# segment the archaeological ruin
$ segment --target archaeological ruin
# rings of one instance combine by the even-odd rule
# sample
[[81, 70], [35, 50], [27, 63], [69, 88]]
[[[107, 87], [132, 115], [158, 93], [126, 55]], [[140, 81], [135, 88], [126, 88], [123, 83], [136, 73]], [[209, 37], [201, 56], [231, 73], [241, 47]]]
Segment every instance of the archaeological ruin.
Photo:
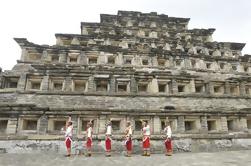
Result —
[[0, 149], [9, 153], [47, 151], [64, 152], [64, 136], [61, 130], [65, 125], [68, 115], [72, 116], [74, 127], [74, 142], [81, 142], [85, 133], [87, 123], [91, 118], [94, 123], [94, 151], [104, 151], [104, 141], [105, 125], [108, 120], [112, 120], [113, 136], [113, 151], [123, 151], [123, 138], [126, 121], [130, 120], [133, 124], [134, 132], [133, 141], [135, 154], [140, 151], [141, 143], [141, 120], [148, 120], [152, 131], [152, 152], [160, 152], [164, 150], [163, 139], [165, 122], [170, 120], [173, 133], [174, 144], [174, 151], [210, 151], [240, 149], [251, 149], [251, 55], [241, 55], [245, 43], [223, 42], [217, 42], [213, 40], [212, 36], [215, 29], [188, 29], [189, 18], [178, 18], [154, 12], [146, 13], [127, 11], [118, 11], [118, 15], [100, 14], [100, 23], [81, 22], [81, 34], [55, 34], [56, 44], [51, 46], [34, 44], [25, 38], [13, 38], [21, 48], [21, 56], [12, 70], [0, 70]]

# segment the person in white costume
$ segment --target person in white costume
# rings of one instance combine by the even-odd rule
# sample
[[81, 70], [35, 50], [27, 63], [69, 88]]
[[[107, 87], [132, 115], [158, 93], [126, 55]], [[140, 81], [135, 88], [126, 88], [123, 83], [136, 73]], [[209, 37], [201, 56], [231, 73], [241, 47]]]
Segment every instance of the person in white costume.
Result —
[[65, 143], [67, 151], [67, 154], [64, 156], [69, 157], [71, 156], [71, 147], [73, 132], [73, 127], [70, 115], [69, 118], [66, 124], [65, 137]]
[[142, 121], [142, 131], [143, 139], [142, 137], [143, 151], [143, 156], [150, 156], [150, 135], [151, 135], [149, 123], [148, 125], [147, 121]]
[[127, 156], [126, 154], [127, 157], [131, 157], [132, 151], [132, 134], [133, 130], [132, 129], [131, 123], [129, 120], [127, 123], [127, 126], [125, 130], [125, 144], [127, 152]]
[[105, 133], [106, 137], [105, 142], [106, 152], [106, 156], [109, 157], [111, 156], [111, 142], [112, 128], [112, 124], [110, 120], [109, 120], [106, 127], [106, 135]]
[[92, 123], [91, 120], [88, 124], [87, 122], [86, 138], [87, 138], [86, 141], [87, 155], [86, 156], [90, 157], [91, 155], [92, 141], [92, 137], [93, 131], [92, 127]]
[[173, 151], [172, 148], [172, 141], [171, 139], [172, 135], [172, 131], [170, 126], [170, 122], [168, 122], [167, 121], [166, 126], [164, 130], [165, 133], [166, 131], [166, 138], [164, 142], [165, 143], [166, 151], [166, 156], [171, 156]]

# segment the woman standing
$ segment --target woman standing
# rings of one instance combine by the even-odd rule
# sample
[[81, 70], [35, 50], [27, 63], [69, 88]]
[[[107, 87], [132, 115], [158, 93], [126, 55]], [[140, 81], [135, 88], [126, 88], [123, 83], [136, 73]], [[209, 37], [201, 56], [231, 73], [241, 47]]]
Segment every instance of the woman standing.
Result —
[[87, 157], [90, 157], [91, 155], [92, 141], [92, 136], [93, 130], [92, 129], [92, 125], [91, 120], [88, 124], [87, 122], [87, 127], [86, 136], [87, 140], [86, 141], [87, 155]]
[[109, 157], [111, 156], [111, 142], [112, 128], [112, 124], [110, 120], [109, 120], [107, 124], [106, 131], [105, 145], [106, 147], [106, 156]]
[[65, 143], [67, 151], [67, 155], [66, 153], [65, 157], [70, 157], [71, 155], [71, 147], [73, 132], [73, 127], [70, 115], [67, 122], [66, 121], [65, 134]]
[[171, 156], [172, 154], [172, 150], [173, 152], [172, 147], [172, 143], [171, 139], [172, 133], [170, 125], [170, 122], [168, 122], [167, 121], [166, 126], [164, 130], [165, 133], [166, 131], [166, 138], [165, 142], [166, 152], [166, 156]]
[[147, 122], [148, 121], [143, 121], [142, 124], [142, 131], [143, 137], [142, 141], [143, 147], [143, 156], [150, 156], [150, 127]]
[[125, 144], [127, 152], [126, 156], [129, 157], [131, 157], [132, 151], [132, 129], [131, 122], [128, 121], [127, 124], [125, 131], [125, 137], [126, 141], [125, 139]]

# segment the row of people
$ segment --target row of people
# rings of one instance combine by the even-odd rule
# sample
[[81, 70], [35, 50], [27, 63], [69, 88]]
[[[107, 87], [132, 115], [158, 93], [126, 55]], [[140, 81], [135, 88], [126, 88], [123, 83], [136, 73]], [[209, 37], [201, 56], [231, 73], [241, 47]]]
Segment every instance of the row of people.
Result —
[[[142, 142], [143, 156], [150, 156], [150, 140], [151, 132], [150, 127], [147, 122], [148, 121], [142, 121]], [[130, 121], [128, 121], [126, 125], [126, 128], [124, 132], [125, 134], [125, 142], [124, 140], [126, 151], [126, 156], [129, 157], [132, 155], [132, 149], [133, 145], [132, 141], [133, 129]], [[71, 147], [73, 132], [73, 127], [72, 122], [70, 116], [69, 118], [66, 126], [65, 135], [65, 143], [67, 150], [67, 155], [65, 156], [69, 157], [71, 154]], [[112, 137], [112, 124], [109, 120], [106, 126], [105, 141], [106, 155], [107, 157], [111, 156], [111, 152], [112, 140], [111, 135]], [[166, 155], [171, 157], [172, 153], [172, 143], [171, 139], [172, 133], [171, 128], [169, 122], [167, 122], [164, 131], [166, 132], [166, 136], [164, 142], [166, 150]], [[86, 136], [86, 140], [85, 144], [87, 151], [87, 156], [91, 156], [92, 150], [92, 138], [93, 132], [91, 119], [90, 121], [87, 125]]]

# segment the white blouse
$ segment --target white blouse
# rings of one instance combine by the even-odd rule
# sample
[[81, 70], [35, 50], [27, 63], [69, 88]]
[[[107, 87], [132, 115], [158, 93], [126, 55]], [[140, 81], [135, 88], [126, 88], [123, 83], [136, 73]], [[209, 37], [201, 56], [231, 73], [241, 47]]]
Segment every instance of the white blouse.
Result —
[[166, 134], [168, 138], [171, 138], [172, 133], [171, 128], [172, 127], [168, 126], [163, 130], [166, 131]]
[[143, 128], [143, 134], [147, 136], [150, 136], [150, 126], [148, 124], [147, 126]]
[[131, 126], [127, 128], [128, 130], [127, 134], [126, 135], [127, 137], [132, 136], [132, 127]]
[[112, 129], [111, 125], [108, 125], [107, 128], [106, 135], [111, 135], [112, 131]]
[[65, 137], [72, 137], [72, 133], [73, 127], [72, 126], [68, 126], [65, 132]]
[[91, 137], [92, 135], [92, 128], [90, 126], [87, 130], [87, 137]]

